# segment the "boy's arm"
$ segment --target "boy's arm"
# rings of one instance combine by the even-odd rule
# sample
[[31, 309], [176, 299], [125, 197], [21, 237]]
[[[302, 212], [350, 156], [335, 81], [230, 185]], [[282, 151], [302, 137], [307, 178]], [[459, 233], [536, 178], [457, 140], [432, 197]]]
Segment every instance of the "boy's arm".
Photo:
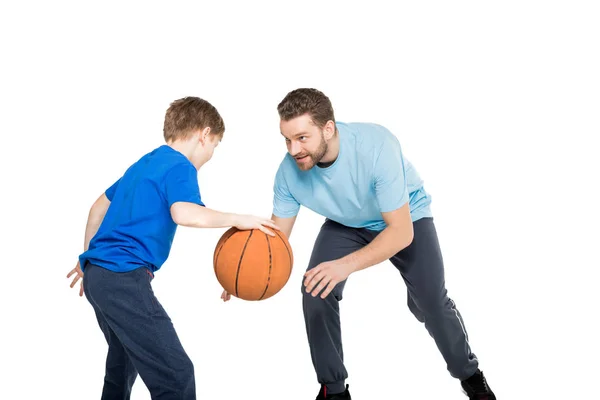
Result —
[[170, 212], [174, 222], [179, 225], [188, 227], [203, 228], [235, 227], [239, 229], [258, 229], [274, 237], [275, 234], [266, 228], [266, 226], [276, 229], [279, 229], [273, 221], [268, 219], [250, 215], [244, 215], [217, 211], [195, 203], [179, 201], [172, 204]]
[[119, 177], [110, 187], [108, 187], [105, 191], [93, 204], [90, 210], [86, 226], [84, 241], [84, 252], [88, 250], [90, 241], [97, 232], [104, 218], [121, 180]]
[[202, 228], [217, 228], [233, 226], [235, 223], [235, 215], [231, 213], [226, 213], [213, 210], [195, 203], [179, 201], [172, 204], [170, 211], [173, 221], [178, 225], [189, 227]]
[[98, 230], [110, 205], [110, 201], [104, 192], [94, 203], [91, 208], [89, 212], [88, 219], [86, 225], [84, 241], [84, 251], [87, 251], [89, 247], [89, 243]]
[[[90, 242], [98, 230], [111, 203], [107, 195], [112, 195], [116, 186], [116, 183], [104, 193], [95, 201], [90, 209], [86, 226], [84, 240], [84, 252], [88, 250]], [[74, 274], [76, 275], [70, 285], [72, 289], [78, 281], [83, 277], [83, 274], [79, 260], [75, 267], [67, 274], [67, 278], [69, 278]], [[83, 279], [80, 285], [79, 297], [83, 296], [84, 292], [83, 285]]]

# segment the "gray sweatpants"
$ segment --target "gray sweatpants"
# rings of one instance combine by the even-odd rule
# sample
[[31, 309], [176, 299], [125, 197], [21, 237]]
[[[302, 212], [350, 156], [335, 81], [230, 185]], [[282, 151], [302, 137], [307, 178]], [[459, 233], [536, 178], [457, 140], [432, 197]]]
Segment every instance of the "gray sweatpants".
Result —
[[[451, 376], [461, 380], [469, 377], [478, 369], [478, 360], [471, 351], [466, 330], [462, 318], [453, 301], [449, 298], [445, 287], [444, 268], [436, 230], [432, 218], [423, 218], [414, 222], [414, 238], [412, 244], [398, 253], [389, 260], [399, 270], [407, 288], [408, 307], [417, 319], [424, 324], [444, 358]], [[345, 391], [345, 381], [348, 375], [343, 362], [343, 354], [339, 308], [345, 282], [340, 282], [325, 299], [314, 297], [302, 285], [304, 317], [312, 359], [319, 383], [327, 385], [328, 392], [335, 393]], [[341, 258], [365, 246], [377, 236], [378, 232], [365, 229], [350, 228], [327, 219], [319, 232], [311, 257], [308, 269], [314, 268], [320, 263]]]

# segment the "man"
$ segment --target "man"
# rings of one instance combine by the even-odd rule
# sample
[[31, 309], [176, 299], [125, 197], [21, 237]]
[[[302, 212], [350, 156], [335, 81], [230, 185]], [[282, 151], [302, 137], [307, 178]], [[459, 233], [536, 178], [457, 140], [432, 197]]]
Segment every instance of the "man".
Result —
[[346, 380], [348, 375], [343, 363], [339, 308], [345, 282], [350, 274], [389, 259], [400, 272], [407, 286], [408, 306], [417, 319], [423, 322], [445, 360], [452, 376], [460, 380], [463, 389], [470, 399], [494, 400], [495, 396], [487, 384], [484, 375], [478, 368], [478, 360], [472, 352], [461, 316], [454, 303], [448, 296], [444, 281], [444, 267], [430, 208], [430, 199], [415, 168], [404, 158], [398, 139], [382, 126], [365, 123], [336, 123], [331, 102], [323, 93], [314, 89], [297, 89], [287, 94], [278, 106], [281, 133], [285, 138], [288, 151], [277, 172], [274, 187], [274, 209], [272, 218], [286, 235], [290, 236], [300, 205], [304, 206], [327, 218], [316, 240], [305, 278], [303, 290], [303, 310], [312, 359], [321, 388], [317, 399], [351, 399]]
[[154, 399], [169, 400], [194, 400], [196, 396], [193, 364], [182, 347], [170, 318], [153, 293], [151, 283], [154, 275], [168, 258], [177, 225], [200, 228], [235, 227], [242, 229], [257, 229], [274, 236], [267, 227], [278, 229], [271, 219], [220, 212], [205, 207], [201, 199], [197, 177], [198, 170], [210, 160], [225, 131], [223, 120], [215, 107], [205, 100], [195, 97], [188, 97], [173, 102], [167, 110], [164, 122], [164, 136], [166, 143], [143, 156], [97, 199], [90, 211], [85, 233], [84, 249], [75, 268], [67, 274], [67, 279], [75, 273], [71, 288], [83, 277], [79, 295], [85, 294], [94, 309], [99, 324], [108, 344], [108, 350], [102, 399], [129, 399], [138, 372]]

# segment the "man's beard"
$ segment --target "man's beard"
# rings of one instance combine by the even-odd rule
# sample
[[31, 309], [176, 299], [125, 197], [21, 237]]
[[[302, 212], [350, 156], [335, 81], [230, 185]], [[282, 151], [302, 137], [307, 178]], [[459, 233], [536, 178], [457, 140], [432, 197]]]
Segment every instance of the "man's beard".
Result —
[[322, 135], [322, 139], [320, 143], [318, 148], [313, 152], [304, 152], [300, 154], [295, 157], [296, 159], [301, 157], [308, 156], [308, 160], [303, 160], [303, 162], [296, 161], [299, 168], [304, 171], [309, 170], [322, 160], [328, 149], [328, 145], [323, 136]]

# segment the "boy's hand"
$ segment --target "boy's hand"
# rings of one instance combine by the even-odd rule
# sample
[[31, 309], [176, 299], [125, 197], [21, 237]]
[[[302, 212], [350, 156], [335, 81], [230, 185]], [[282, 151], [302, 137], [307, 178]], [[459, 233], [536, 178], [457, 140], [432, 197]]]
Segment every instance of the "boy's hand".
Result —
[[233, 226], [241, 230], [258, 229], [267, 234], [272, 236], [276, 236], [273, 232], [266, 228], [267, 226], [276, 230], [280, 230], [280, 228], [275, 224], [273, 220], [267, 218], [259, 217], [251, 215], [237, 215], [235, 222]]
[[221, 298], [224, 302], [229, 301], [231, 297], [231, 296], [225, 289], [222, 293]]
[[[67, 278], [71, 277], [71, 275], [76, 274], [70, 286], [72, 289], [78, 281], [83, 278], [83, 273], [80, 267], [80, 263], [78, 261], [76, 267], [69, 272], [67, 276]], [[83, 280], [81, 280], [79, 296], [83, 296], [84, 291], [83, 286]]]

